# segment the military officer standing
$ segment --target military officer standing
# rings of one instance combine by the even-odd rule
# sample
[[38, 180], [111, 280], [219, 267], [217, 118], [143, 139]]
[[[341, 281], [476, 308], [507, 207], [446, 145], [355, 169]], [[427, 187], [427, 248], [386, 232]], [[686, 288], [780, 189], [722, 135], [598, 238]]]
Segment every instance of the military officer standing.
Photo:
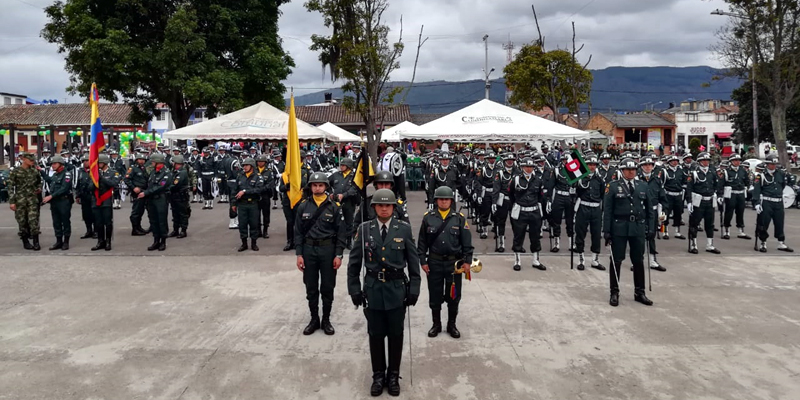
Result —
[[[663, 188], [663, 171], [655, 172], [654, 168], [655, 162], [653, 158], [649, 156], [645, 156], [640, 163], [640, 170], [637, 177], [639, 180], [647, 184], [648, 191], [648, 195], [653, 201], [652, 207], [658, 219], [656, 231], [661, 223], [666, 220], [666, 215], [662, 212], [667, 205], [666, 193]], [[649, 254], [649, 265], [651, 269], [662, 271], [666, 271], [665, 267], [661, 266], [656, 257], [657, 253], [655, 238], [648, 240]]]
[[698, 167], [690, 172], [687, 178], [686, 200], [688, 204], [688, 210], [690, 214], [689, 229], [690, 248], [689, 253], [698, 254], [697, 241], [697, 235], [700, 222], [704, 220], [707, 239], [706, 251], [715, 254], [720, 254], [719, 250], [714, 247], [713, 242], [714, 230], [715, 208], [718, 186], [717, 182], [718, 176], [710, 165], [711, 158], [708, 153], [703, 152], [698, 154]]
[[169, 201], [172, 212], [173, 231], [167, 236], [172, 237], [183, 238], [187, 237], [187, 232], [189, 220], [191, 213], [190, 203], [189, 203], [192, 184], [188, 168], [182, 155], [174, 155], [171, 159], [173, 170], [173, 181], [170, 187], [169, 196]]
[[[450, 166], [452, 159], [451, 153], [443, 153], [440, 158], [440, 165], [434, 168], [429, 176], [427, 188], [427, 201], [429, 211], [434, 211], [436, 206], [435, 195], [435, 190], [440, 187], [447, 187], [460, 192], [461, 182], [461, 177], [458, 169]], [[451, 202], [452, 211], [456, 211], [456, 203], [454, 198]]]
[[80, 239], [96, 238], [97, 234], [95, 230], [94, 219], [94, 214], [92, 210], [92, 202], [94, 199], [94, 191], [95, 187], [91, 179], [89, 168], [89, 154], [82, 155], [83, 166], [78, 172], [78, 184], [76, 190], [76, 198], [81, 207], [81, 214], [86, 228], [86, 232]]
[[42, 203], [50, 203], [52, 219], [56, 238], [56, 243], [48, 249], [55, 250], [60, 249], [65, 250], [69, 250], [69, 241], [71, 234], [71, 210], [73, 202], [72, 190], [74, 183], [74, 172], [67, 170], [65, 166], [65, 161], [62, 156], [56, 155], [51, 160], [51, 167], [54, 172], [53, 176], [45, 175], [44, 178], [50, 189], [50, 194], [44, 197]]
[[601, 163], [597, 169], [597, 174], [603, 179], [605, 184], [609, 183], [613, 180], [617, 179], [617, 168], [609, 164], [612, 158], [610, 154], [604, 151], [600, 156], [600, 161]]
[[520, 254], [525, 252], [523, 245], [527, 233], [531, 242], [532, 262], [532, 267], [541, 270], [547, 269], [539, 260], [539, 254], [541, 250], [540, 231], [541, 233], [542, 214], [540, 206], [540, 199], [544, 191], [544, 183], [534, 172], [535, 162], [527, 156], [521, 163], [522, 173], [518, 174], [511, 179], [509, 188], [511, 207], [511, 223], [514, 236], [512, 249], [515, 255], [515, 263], [513, 267], [515, 271], [521, 271], [521, 258]]
[[359, 192], [356, 186], [353, 182], [354, 172], [353, 174], [354, 161], [344, 158], [340, 163], [340, 170], [332, 174], [328, 179], [332, 194], [331, 195], [333, 201], [340, 204], [344, 218], [347, 235], [347, 247], [350, 248], [354, 226], [353, 222], [356, 205], [361, 201]]
[[203, 149], [203, 155], [197, 160], [197, 164], [195, 168], [200, 174], [202, 191], [202, 195], [204, 202], [203, 210], [213, 209], [213, 181], [215, 177], [217, 169], [214, 157], [211, 153], [211, 148], [207, 146], [207, 147]]
[[496, 247], [495, 251], [500, 252], [504, 252], [505, 248], [505, 229], [509, 211], [511, 207], [510, 192], [510, 183], [514, 176], [519, 172], [514, 165], [514, 155], [506, 152], [503, 156], [503, 166], [495, 169], [492, 196], [492, 204], [491, 209], [494, 216]]
[[572, 247], [572, 239], [574, 236], [574, 205], [572, 197], [575, 193], [575, 188], [569, 182], [562, 167], [568, 161], [568, 156], [565, 152], [561, 158], [562, 164], [555, 166], [551, 171], [549, 179], [545, 182], [548, 195], [548, 202], [546, 206], [546, 210], [549, 215], [549, 223], [551, 231], [551, 235], [554, 239], [554, 243], [551, 252], [558, 252], [560, 248], [560, 239], [562, 218], [566, 223], [567, 234], [570, 238], [570, 247]]
[[[666, 205], [664, 212], [668, 217], [672, 214], [673, 223], [675, 230], [675, 238], [682, 240], [686, 238], [681, 234], [681, 225], [683, 225], [682, 217], [684, 206], [684, 191], [686, 183], [686, 175], [683, 168], [679, 167], [679, 160], [677, 156], [671, 155], [668, 159], [668, 164], [663, 170], [664, 185], [663, 186], [666, 196]], [[661, 239], [669, 240], [669, 234], [666, 229]], [[668, 228], [669, 222], [668, 219], [664, 223]]]
[[[271, 167], [277, 180], [285, 170], [285, 164], [282, 160], [282, 156], [279, 149], [275, 149], [272, 153], [272, 160]], [[276, 189], [273, 193], [272, 200], [273, 202], [272, 209], [277, 209], [278, 193], [277, 187], [279, 186], [276, 181], [275, 189]]]
[[621, 178], [607, 184], [603, 204], [603, 230], [606, 246], [611, 246], [612, 255], [611, 259], [612, 263], [609, 274], [610, 280], [610, 305], [616, 307], [619, 303], [619, 282], [621, 270], [621, 263], [625, 259], [626, 247], [630, 244], [630, 256], [634, 271], [635, 301], [649, 306], [654, 303], [646, 297], [645, 290], [644, 267], [643, 259], [645, 251], [645, 240], [649, 240], [655, 237], [655, 222], [656, 218], [652, 205], [655, 201], [650, 197], [647, 185], [643, 182], [636, 180], [637, 163], [630, 159], [625, 159], [620, 162], [619, 168], [622, 172]]
[[[396, 218], [397, 199], [391, 189], [378, 189], [372, 199], [373, 212], [377, 218], [359, 225], [355, 236], [354, 247], [349, 255], [348, 270], [348, 291], [355, 306], [363, 306], [367, 321], [373, 382], [370, 389], [371, 396], [380, 396], [385, 386], [393, 397], [400, 394], [399, 375], [403, 347], [405, 307], [416, 305], [420, 294], [421, 278], [419, 259], [410, 224]], [[366, 269], [363, 287], [360, 278], [362, 267]], [[386, 359], [386, 344], [388, 340], [388, 371]], [[408, 276], [403, 272], [408, 267]]]
[[[296, 210], [292, 208], [288, 195], [290, 188], [290, 184], [282, 179], [282, 173], [279, 186], [281, 194], [281, 201], [286, 224], [287, 242], [282, 251], [289, 251], [296, 248], [295, 241], [295, 230], [294, 232]], [[310, 173], [311, 174], [310, 170], [303, 165], [301, 165], [301, 185], [304, 189], [307, 184]], [[301, 150], [301, 158], [305, 155]]]
[[584, 244], [587, 232], [591, 233], [591, 248], [592, 256], [591, 267], [602, 271], [606, 268], [598, 261], [601, 249], [602, 229], [602, 211], [601, 204], [603, 197], [603, 192], [606, 184], [605, 179], [598, 171], [598, 159], [594, 156], [590, 156], [586, 160], [590, 173], [576, 183], [576, 192], [578, 199], [578, 205], [576, 215], [575, 238], [575, 252], [579, 253], [579, 261], [578, 270], [585, 270]]
[[473, 248], [468, 224], [463, 214], [453, 211], [454, 192], [450, 187], [444, 186], [436, 189], [433, 197], [438, 209], [426, 212], [423, 217], [418, 237], [418, 250], [421, 266], [427, 276], [429, 296], [429, 305], [432, 311], [433, 324], [428, 333], [428, 337], [435, 337], [442, 331], [441, 316], [442, 303], [448, 303], [448, 319], [446, 331], [454, 338], [460, 338], [460, 332], [456, 326], [459, 302], [461, 298], [462, 274], [454, 274], [457, 261], [461, 269], [469, 268], [472, 262]]
[[[37, 171], [35, 154], [27, 153], [20, 153], [19, 157], [21, 161], [20, 167], [13, 169], [9, 175], [7, 186], [11, 189], [9, 198], [10, 208], [15, 214], [19, 229], [19, 235], [26, 250], [40, 250], [39, 238], [40, 230], [39, 214], [40, 210], [39, 196], [42, 190], [42, 175]], [[28, 241], [33, 238], [33, 245]]]
[[750, 236], [744, 232], [744, 213], [746, 201], [746, 191], [750, 185], [750, 180], [748, 172], [741, 165], [741, 157], [737, 154], [733, 154], [729, 159], [730, 167], [720, 172], [720, 182], [723, 186], [723, 195], [721, 199], [724, 205], [724, 212], [723, 231], [721, 237], [724, 239], [730, 239], [730, 229], [731, 223], [734, 213], [736, 214], [736, 226], [739, 232], [737, 237], [742, 239], [751, 240]]
[[480, 234], [480, 238], [484, 239], [488, 237], [488, 228], [491, 224], [492, 218], [491, 211], [492, 207], [492, 197], [494, 189], [493, 185], [495, 172], [494, 163], [486, 162], [484, 150], [478, 149], [476, 152], [477, 159], [473, 167], [473, 173], [472, 177], [473, 187], [472, 191], [474, 202], [477, 208], [478, 224], [478, 230]]
[[90, 249], [93, 251], [97, 251], [101, 249], [108, 251], [112, 250], [113, 222], [113, 193], [108, 192], [115, 190], [121, 179], [121, 175], [109, 166], [110, 160], [108, 155], [102, 154], [98, 156], [99, 186], [94, 190], [103, 201], [98, 204], [97, 197], [91, 198], [92, 210], [94, 215], [95, 225], [98, 241], [96, 245]]
[[[385, 189], [393, 190], [393, 186], [395, 181], [393, 174], [389, 171], [379, 171], [375, 176], [373, 180], [373, 185], [376, 190]], [[394, 213], [393, 218], [410, 223], [408, 213], [405, 204], [401, 199], [397, 199], [394, 209]], [[376, 219], [375, 208], [371, 206], [371, 202], [374, 196], [369, 196], [366, 201], [367, 221]], [[357, 212], [354, 219], [357, 227], [363, 222], [362, 212]], [[347, 157], [345, 160], [349, 160]]]
[[260, 228], [259, 208], [258, 204], [265, 189], [265, 184], [264, 179], [256, 170], [257, 165], [255, 160], [248, 157], [243, 161], [242, 170], [239, 174], [234, 185], [231, 193], [235, 193], [234, 197], [231, 201], [232, 207], [232, 211], [238, 214], [238, 227], [242, 243], [238, 250], [240, 252], [247, 250], [248, 246], [247, 240], [249, 234], [250, 242], [250, 248], [254, 251], [259, 251], [257, 244], [257, 240], [260, 235]]
[[[116, 150], [110, 150], [110, 167], [121, 175], [127, 174], [124, 163]], [[121, 209], [121, 196], [119, 190], [114, 190], [113, 195], [113, 200], [112, 204], [114, 209]]]
[[130, 219], [132, 226], [132, 236], [143, 236], [150, 232], [142, 228], [141, 223], [146, 207], [146, 200], [140, 199], [138, 195], [147, 189], [147, 184], [149, 177], [149, 173], [145, 166], [146, 156], [141, 153], [137, 153], [134, 163], [127, 171], [123, 180], [127, 188], [132, 194], [131, 210]]
[[153, 238], [153, 244], [146, 249], [151, 252], [155, 250], [164, 251], [166, 248], [166, 240], [169, 232], [168, 223], [168, 215], [169, 201], [168, 197], [172, 183], [172, 175], [169, 169], [165, 167], [165, 156], [159, 153], [155, 153], [150, 157], [150, 161], [153, 166], [153, 170], [148, 177], [147, 189], [139, 193], [137, 197], [142, 201], [146, 200], [148, 217]]
[[270, 237], [268, 232], [271, 220], [270, 201], [276, 191], [275, 184], [275, 180], [276, 174], [270, 164], [266, 154], [261, 154], [256, 159], [256, 171], [262, 178], [264, 182], [264, 190], [261, 194], [258, 205], [259, 209], [259, 214], [261, 222], [260, 227], [261, 236], [266, 239]]
[[756, 174], [754, 182], [753, 199], [756, 204], [757, 220], [757, 236], [760, 241], [759, 252], [767, 252], [766, 241], [769, 237], [768, 232], [769, 224], [774, 222], [774, 236], [779, 244], [777, 250], [788, 252], [794, 251], [785, 244], [784, 223], [785, 212], [783, 202], [783, 190], [787, 184], [785, 172], [777, 168], [778, 160], [777, 155], [770, 155], [766, 161], [766, 167], [762, 173]]
[[[294, 229], [297, 260], [297, 268], [302, 272], [311, 319], [303, 331], [303, 335], [309, 335], [322, 328], [326, 335], [333, 335], [335, 331], [330, 321], [330, 315], [334, 298], [334, 291], [337, 271], [341, 265], [343, 252], [346, 244], [347, 229], [340, 204], [331, 201], [326, 191], [329, 187], [329, 180], [323, 172], [312, 173], [309, 182], [312, 196], [300, 202], [296, 208], [296, 216]], [[323, 306], [322, 322], [319, 317], [319, 299], [321, 295]]]

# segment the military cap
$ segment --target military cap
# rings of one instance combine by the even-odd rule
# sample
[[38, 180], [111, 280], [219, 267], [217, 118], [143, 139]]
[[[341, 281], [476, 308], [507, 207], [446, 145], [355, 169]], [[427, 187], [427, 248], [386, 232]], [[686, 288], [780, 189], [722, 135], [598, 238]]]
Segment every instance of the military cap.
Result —
[[301, 158], [305, 158], [306, 156], [306, 152], [303, 150], [300, 151], [300, 156]]
[[262, 154], [257, 157], [256, 158], [256, 162], [268, 162], [268, 157], [264, 154]]
[[153, 163], [163, 163], [165, 162], [165, 158], [163, 154], [154, 154], [150, 156], [150, 161]]
[[326, 174], [321, 172], [316, 172], [311, 175], [311, 176], [308, 181], [309, 186], [313, 183], [323, 183], [329, 186], [329, 182]]
[[139, 160], [140, 159], [145, 160], [148, 158], [142, 153], [137, 153], [135, 156], [135, 160]]
[[535, 165], [535, 163], [533, 159], [529, 157], [527, 157], [523, 159], [520, 164], [521, 167], [534, 167]]
[[280, 150], [276, 149], [272, 151], [272, 156], [275, 157], [281, 157], [281, 153]]
[[646, 157], [641, 160], [640, 165], [645, 165], [649, 164], [654, 165], [655, 163], [655, 161], [650, 157]]
[[508, 153], [504, 153], [502, 156], [502, 158], [504, 161], [513, 160], [515, 159], [515, 155], [513, 153], [509, 152]]
[[440, 159], [445, 160], [445, 159], [448, 160], [452, 159], [452, 155], [448, 152], [442, 152], [441, 156], [440, 154]]
[[445, 186], [441, 186], [436, 189], [434, 193], [434, 199], [453, 199], [454, 195], [453, 190], [449, 187]]
[[376, 183], [394, 183], [394, 178], [391, 172], [387, 171], [379, 171], [376, 175], [374, 181]]
[[52, 163], [58, 163], [63, 165], [65, 162], [63, 158], [59, 155], [56, 155], [52, 157], [50, 161]]
[[638, 167], [635, 161], [629, 158], [626, 158], [621, 161], [619, 165], [619, 169], [637, 169]]
[[51, 150], [48, 148], [44, 148], [42, 151], [42, 153], [51, 153]]
[[373, 195], [371, 204], [375, 205], [376, 204], [387, 204], [396, 205], [397, 201], [396, 197], [392, 190], [388, 189], [378, 189]]
[[737, 154], [734, 154], [729, 157], [728, 161], [732, 161], [739, 160], [741, 161], [741, 156]]
[[586, 158], [586, 163], [589, 164], [598, 164], [599, 162], [598, 157], [597, 159], [596, 155], [592, 155]]
[[242, 165], [249, 165], [253, 167], [254, 168], [257, 166], [256, 163], [255, 159], [248, 157], [242, 163]]
[[689, 152], [688, 152], [684, 154], [682, 158], [685, 161], [688, 157], [688, 159], [692, 159], [693, 157], [693, 155]]
[[611, 159], [611, 155], [609, 153], [605, 152], [603, 152], [600, 156], [599, 158], [602, 160], [605, 159]]
[[81, 158], [81, 160], [82, 162], [89, 161], [89, 156], [88, 154], [84, 154]]
[[351, 159], [346, 157], [340, 160], [340, 165], [343, 165], [351, 169], [354, 168], [354, 161]]
[[232, 152], [237, 153], [241, 153], [243, 151], [240, 145], [237, 144], [232, 147]]
[[778, 157], [775, 155], [771, 155], [766, 158], [765, 161], [768, 164], [777, 164], [778, 162]]
[[485, 154], [484, 150], [480, 149], [478, 149], [474, 152], [475, 156], [485, 156]]
[[110, 153], [110, 155], [118, 155], [118, 152], [116, 150], [112, 150], [108, 153]]

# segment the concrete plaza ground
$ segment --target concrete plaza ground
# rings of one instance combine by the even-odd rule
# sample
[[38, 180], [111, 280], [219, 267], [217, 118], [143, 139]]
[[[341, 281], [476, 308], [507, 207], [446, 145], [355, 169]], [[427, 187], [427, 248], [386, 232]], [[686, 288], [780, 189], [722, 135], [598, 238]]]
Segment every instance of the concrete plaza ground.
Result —
[[[340, 271], [332, 320], [337, 332], [332, 338], [320, 332], [308, 337], [300, 334], [308, 319], [301, 274], [294, 266], [295, 256], [281, 251], [285, 238], [282, 212], [273, 209], [272, 239], [260, 240], [261, 252], [236, 253], [238, 233], [227, 229], [227, 205], [206, 212], [194, 204], [188, 239], [169, 239], [166, 252], [146, 252], [150, 237], [131, 237], [127, 205], [115, 212], [116, 236], [113, 252], [89, 252], [94, 241], [76, 239], [84, 231], [77, 205], [73, 210], [73, 238], [71, 251], [24, 251], [16, 235], [16, 224], [6, 203], [0, 208], [0, 399], [367, 399], [370, 369], [364, 316], [348, 301], [344, 268]], [[800, 399], [800, 255], [776, 252], [774, 239], [767, 254], [753, 252], [753, 241], [716, 239], [722, 255], [686, 253], [686, 241], [658, 241], [661, 261], [669, 271], [653, 274], [652, 308], [635, 303], [627, 261], [623, 269], [621, 306], [608, 306], [608, 274], [603, 272], [570, 270], [569, 252], [541, 254], [548, 271], [532, 270], [528, 254], [521, 272], [512, 271], [513, 255], [493, 253], [493, 240], [474, 239], [485, 270], [465, 284], [459, 326], [464, 336], [457, 341], [445, 335], [431, 340], [425, 333], [431, 324], [425, 284], [419, 305], [411, 309], [411, 339], [413, 347], [413, 386], [411, 380], [408, 343], [401, 372], [402, 399]], [[800, 250], [800, 210], [787, 210], [787, 242]], [[418, 229], [423, 206], [420, 193], [411, 193], [412, 223]], [[43, 248], [53, 243], [48, 206], [43, 207]], [[751, 236], [754, 211], [746, 211]]]

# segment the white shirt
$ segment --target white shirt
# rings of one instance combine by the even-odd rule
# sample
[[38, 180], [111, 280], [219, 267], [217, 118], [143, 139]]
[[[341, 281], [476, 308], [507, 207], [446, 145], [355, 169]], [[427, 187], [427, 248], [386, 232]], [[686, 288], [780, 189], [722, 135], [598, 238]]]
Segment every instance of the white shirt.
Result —
[[379, 219], [377, 220], [379, 225], [378, 228], [379, 228], [379, 232], [382, 232], [384, 226], [385, 227], [388, 235], [388, 231], [393, 218], [394, 217], [390, 217], [387, 221], [386, 223], [381, 222]]

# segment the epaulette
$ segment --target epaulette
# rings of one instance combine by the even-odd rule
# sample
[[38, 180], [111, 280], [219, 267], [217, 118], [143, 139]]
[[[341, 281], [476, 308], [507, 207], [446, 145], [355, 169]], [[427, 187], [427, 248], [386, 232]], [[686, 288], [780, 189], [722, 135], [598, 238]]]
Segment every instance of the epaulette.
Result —
[[402, 205], [403, 203], [403, 201], [399, 199], [397, 201], [398, 204]]
[[399, 219], [396, 221], [402, 225], [405, 225], [410, 227], [411, 226], [410, 223], [407, 222]]
[[424, 214], [424, 216], [427, 216], [429, 213], [429, 211], [426, 211]]
[[335, 204], [337, 207], [341, 207], [341, 204], [339, 202], [335, 202]]
[[459, 215], [461, 215], [461, 216], [466, 218], [464, 214], [460, 212], [459, 211]]

